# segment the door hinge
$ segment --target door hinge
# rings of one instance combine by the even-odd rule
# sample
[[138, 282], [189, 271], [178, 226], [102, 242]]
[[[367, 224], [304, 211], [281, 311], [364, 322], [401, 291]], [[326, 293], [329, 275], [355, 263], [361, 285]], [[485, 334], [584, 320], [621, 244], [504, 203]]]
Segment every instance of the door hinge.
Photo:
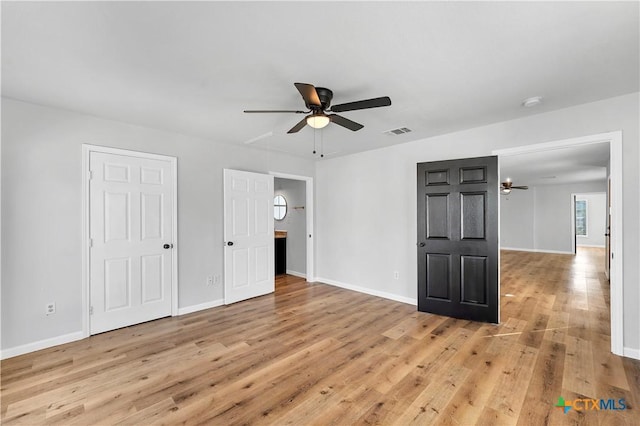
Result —
[[94, 239], [90, 238], [88, 244], [89, 248], [93, 247], [93, 240]]
[[88, 180], [92, 180], [93, 175], [92, 171], [88, 171]]
[[90, 306], [89, 311], [89, 315], [93, 315], [93, 306]]
[[615, 258], [614, 257], [614, 253], [612, 251], [611, 255], [611, 259]]

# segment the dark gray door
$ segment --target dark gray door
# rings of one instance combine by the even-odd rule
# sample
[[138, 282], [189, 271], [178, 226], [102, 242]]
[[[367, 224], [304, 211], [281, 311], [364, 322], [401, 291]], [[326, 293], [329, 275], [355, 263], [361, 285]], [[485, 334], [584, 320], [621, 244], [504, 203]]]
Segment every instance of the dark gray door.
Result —
[[497, 156], [424, 163], [417, 164], [418, 210], [418, 310], [453, 317], [485, 322], [498, 323], [499, 316], [498, 267], [498, 200], [499, 192]]

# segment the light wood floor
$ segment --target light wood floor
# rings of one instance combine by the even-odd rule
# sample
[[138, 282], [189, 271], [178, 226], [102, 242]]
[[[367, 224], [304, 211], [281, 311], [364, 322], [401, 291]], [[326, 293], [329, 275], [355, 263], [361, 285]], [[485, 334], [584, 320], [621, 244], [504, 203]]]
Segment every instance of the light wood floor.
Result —
[[[553, 424], [640, 424], [640, 362], [610, 355], [608, 285], [602, 272], [603, 250], [586, 249], [577, 256], [507, 252], [502, 254], [502, 325], [495, 326], [419, 313], [412, 306], [320, 284], [308, 285], [297, 277], [278, 277], [276, 294], [175, 318], [168, 318], [95, 336], [85, 340], [2, 361], [1, 410], [3, 424], [63, 424], [67, 425], [176, 423], [224, 425], [239, 424], [317, 425], [380, 424], [530, 425]], [[579, 398], [625, 398], [626, 411], [568, 411], [554, 407], [560, 396], [568, 400]]]

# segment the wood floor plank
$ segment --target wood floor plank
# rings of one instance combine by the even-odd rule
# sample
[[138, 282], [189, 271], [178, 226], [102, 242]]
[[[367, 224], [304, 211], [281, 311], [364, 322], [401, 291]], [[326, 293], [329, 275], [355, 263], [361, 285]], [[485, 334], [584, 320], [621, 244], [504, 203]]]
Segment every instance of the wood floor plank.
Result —
[[[438, 420], [444, 424], [459, 425], [471, 425], [477, 423], [488, 400], [491, 395], [491, 391], [497, 386], [503, 369], [505, 368], [506, 358], [503, 354], [498, 354], [487, 352], [479, 352], [479, 356], [473, 356], [473, 365], [463, 364], [472, 370], [470, 374], [454, 395], [450, 402], [442, 413]], [[485, 342], [489, 339], [483, 339]]]
[[367, 385], [349, 386], [339, 388], [327, 387], [308, 400], [279, 417], [272, 418], [270, 424], [287, 425], [298, 425], [308, 423], [320, 425], [337, 425], [352, 424], [373, 404], [380, 399], [381, 394]]
[[523, 426], [545, 424], [550, 424], [550, 419], [554, 411], [559, 411], [554, 405], [562, 394], [562, 383], [566, 351], [565, 345], [551, 340], [543, 340], [539, 349], [539, 354], [533, 371], [531, 377], [521, 412], [518, 419], [518, 424]]
[[[3, 425], [152, 425], [156, 424], [263, 425], [437, 424], [442, 425], [640, 425], [640, 362], [610, 354], [609, 285], [602, 271], [604, 250], [580, 247], [577, 256], [503, 251], [501, 260], [501, 325], [484, 324], [419, 312], [410, 305], [285, 275], [276, 278], [276, 293], [179, 317], [162, 319], [97, 335], [80, 341], [4, 360], [0, 366], [0, 420]], [[559, 396], [570, 402], [578, 398], [624, 399], [626, 410], [564, 410], [556, 406]]]
[[401, 381], [392, 388], [386, 394], [381, 396], [374, 404], [370, 406], [354, 424], [383, 425], [391, 424], [401, 415], [402, 415], [413, 401], [425, 388], [432, 381], [423, 375], [409, 374]]
[[633, 398], [631, 403], [637, 408], [635, 409], [640, 409], [640, 362], [627, 358], [622, 358], [622, 363], [627, 377], [627, 381], [629, 385], [631, 394]]
[[445, 409], [450, 400], [469, 374], [470, 370], [461, 366], [456, 365], [440, 373], [417, 397], [411, 404], [394, 423], [396, 425], [421, 425], [433, 423]]
[[565, 342], [568, 331], [569, 316], [569, 312], [559, 312], [553, 311], [550, 316], [549, 321], [547, 324], [547, 329], [544, 334], [544, 339], [564, 344]]
[[611, 346], [609, 336], [594, 332], [591, 333], [592, 339], [593, 371], [598, 383], [611, 386], [626, 390], [630, 390], [630, 386], [624, 368], [621, 357], [615, 356], [607, 349]]
[[385, 351], [385, 359], [378, 364], [374, 387], [379, 393], [384, 394], [407, 375], [417, 369], [421, 362], [425, 357], [425, 346], [429, 344], [428, 341], [418, 340], [408, 337], [404, 337], [395, 341], [396, 344]]
[[500, 374], [500, 378], [487, 402], [487, 406], [499, 411], [510, 417], [518, 418], [525, 398], [527, 389], [523, 388], [522, 383], [529, 383], [538, 353], [537, 349], [517, 343], [514, 343], [509, 351], [508, 359], [506, 360], [505, 365]]
[[137, 411], [129, 416], [116, 423], [119, 425], [128, 425], [135, 426], [143, 424], [156, 424], [162, 422], [168, 411], [175, 410], [177, 407], [172, 398], [166, 398], [142, 410]]
[[566, 359], [563, 377], [563, 387], [577, 394], [592, 398], [597, 398], [595, 387], [595, 375], [593, 369], [593, 356], [591, 342], [574, 336], [568, 336], [566, 344]]

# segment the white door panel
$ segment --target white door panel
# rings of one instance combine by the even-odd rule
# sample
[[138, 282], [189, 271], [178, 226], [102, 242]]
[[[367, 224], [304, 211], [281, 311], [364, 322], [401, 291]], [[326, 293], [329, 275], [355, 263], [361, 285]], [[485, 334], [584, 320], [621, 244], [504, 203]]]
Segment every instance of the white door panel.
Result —
[[97, 152], [91, 152], [89, 162], [91, 177], [89, 184], [90, 237], [92, 241], [90, 252], [90, 301], [91, 305], [90, 332], [94, 334], [171, 315], [172, 250], [163, 248], [164, 244], [171, 244], [173, 220], [173, 168], [169, 161]]
[[273, 211], [273, 176], [255, 173], [232, 170], [224, 170], [224, 229], [225, 251], [225, 305], [269, 293], [274, 292], [274, 236]]

